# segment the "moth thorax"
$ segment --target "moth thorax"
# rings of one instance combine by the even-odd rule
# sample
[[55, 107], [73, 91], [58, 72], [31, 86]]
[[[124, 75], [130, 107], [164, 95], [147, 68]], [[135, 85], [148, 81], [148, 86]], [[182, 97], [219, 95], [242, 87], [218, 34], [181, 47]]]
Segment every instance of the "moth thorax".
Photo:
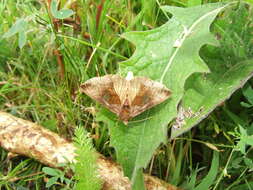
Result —
[[124, 107], [126, 109], [130, 109], [130, 103], [128, 99], [128, 96], [126, 96], [126, 98], [122, 106], [122, 110]]

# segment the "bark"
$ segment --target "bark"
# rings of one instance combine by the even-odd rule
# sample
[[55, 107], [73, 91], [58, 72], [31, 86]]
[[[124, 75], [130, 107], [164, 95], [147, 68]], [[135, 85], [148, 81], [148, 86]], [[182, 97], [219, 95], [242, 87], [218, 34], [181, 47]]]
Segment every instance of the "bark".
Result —
[[[73, 144], [62, 138], [58, 135], [36, 124], [26, 120], [21, 119], [4, 112], [0, 112], [0, 146], [12, 153], [23, 155], [33, 158], [37, 160], [42, 163], [51, 167], [56, 167], [60, 163], [73, 162], [75, 157], [75, 148]], [[129, 179], [123, 175], [122, 169], [119, 165], [112, 161], [99, 154], [97, 162], [99, 170], [99, 174], [103, 182], [103, 190], [131, 190], [131, 185]], [[147, 175], [145, 175], [145, 184], [147, 190], [178, 190], [179, 188], [173, 186], [162, 181], [157, 178]]]

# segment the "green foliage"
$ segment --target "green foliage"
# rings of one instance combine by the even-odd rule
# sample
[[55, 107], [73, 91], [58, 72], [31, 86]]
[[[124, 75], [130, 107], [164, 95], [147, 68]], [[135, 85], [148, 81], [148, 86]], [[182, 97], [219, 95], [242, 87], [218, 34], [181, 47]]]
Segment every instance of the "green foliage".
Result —
[[21, 18], [22, 19], [18, 19], [13, 25], [3, 36], [3, 38], [8, 38], [22, 31], [25, 31], [27, 26], [27, 21], [26, 23], [25, 19]]
[[[9, 164], [7, 165], [6, 163], [8, 162], [1, 162], [5, 165], [0, 165], [0, 168], [2, 172], [0, 172], [0, 189], [22, 189], [27, 190], [25, 180], [31, 179], [30, 180], [30, 181], [34, 180], [41, 181], [41, 180], [43, 177], [44, 176], [40, 174], [42, 173], [35, 172], [32, 164], [32, 160], [31, 159], [27, 159], [25, 160], [21, 160], [23, 161], [15, 165]], [[8, 170], [8, 173], [4, 172], [4, 168], [7, 172]]]
[[91, 138], [89, 138], [89, 135], [83, 128], [79, 127], [75, 129], [75, 131], [74, 144], [76, 148], [76, 152], [77, 154], [76, 158], [77, 162], [75, 164], [75, 177], [78, 181], [75, 188], [77, 190], [100, 190], [101, 188], [101, 181], [98, 176], [98, 170], [96, 162], [97, 160], [97, 155], [95, 150], [92, 145]]
[[60, 19], [64, 19], [69, 17], [73, 15], [74, 13], [75, 15], [74, 11], [73, 11], [70, 9], [64, 9], [58, 10], [57, 5], [57, 0], [52, 0], [51, 3], [51, 7], [50, 5], [51, 11], [51, 12], [54, 18]]
[[204, 169], [197, 169], [193, 171], [191, 176], [190, 177], [188, 181], [190, 181], [184, 185], [183, 186], [184, 189], [195, 190], [199, 190], [206, 189], [210, 188], [210, 187], [214, 182], [216, 178], [218, 172], [219, 164], [219, 153], [214, 151], [213, 154], [213, 158], [212, 160], [210, 169], [207, 175], [202, 179], [200, 184], [196, 184], [197, 181], [196, 176], [197, 178], [197, 173]]
[[253, 5], [253, 0], [245, 0], [245, 2], [249, 2], [248, 3]]
[[[47, 189], [48, 188], [56, 184], [59, 184], [57, 183], [58, 179], [61, 183], [65, 183], [66, 185], [65, 189], [72, 189], [69, 187], [71, 184], [71, 180], [70, 180], [66, 177], [64, 176], [66, 175], [65, 171], [60, 170], [55, 168], [43, 167], [42, 170], [45, 174], [50, 176], [50, 177], [47, 182], [46, 185]], [[66, 168], [66, 165], [65, 166]]]
[[245, 155], [246, 153], [246, 146], [249, 145], [253, 146], [253, 135], [248, 135], [246, 130], [241, 126], [239, 126], [239, 131], [235, 133], [234, 133], [239, 140], [236, 147], [241, 153]]
[[25, 19], [21, 18], [17, 20], [13, 25], [3, 36], [3, 38], [9, 38], [18, 33], [18, 42], [19, 48], [23, 48], [23, 47], [26, 43], [26, 35], [27, 25], [27, 21]]
[[[241, 62], [223, 72], [217, 73], [214, 72], [209, 75], [194, 75], [188, 80], [187, 89], [186, 93], [182, 101], [185, 108], [189, 107], [193, 110], [199, 113], [195, 116], [185, 120], [185, 124], [179, 129], [173, 129], [171, 137], [174, 138], [179, 135], [188, 130], [198, 123], [203, 119], [220, 104], [230, 97], [233, 92], [244, 85], [244, 84], [252, 75], [253, 65], [253, 61], [249, 61]], [[191, 104], [194, 100], [194, 105]], [[221, 68], [219, 67], [219, 68], [221, 72]]]
[[187, 5], [188, 7], [193, 6], [201, 5], [202, 4], [202, 0], [188, 0], [187, 3]]
[[214, 182], [216, 178], [217, 172], [218, 174], [219, 162], [219, 153], [217, 152], [213, 152], [213, 157], [210, 170], [209, 171], [207, 175], [203, 179], [200, 184], [195, 187], [194, 190], [201, 190], [207, 188], [209, 188]]
[[42, 170], [45, 174], [49, 175], [50, 177], [47, 182], [46, 185], [47, 189], [48, 188], [56, 184], [57, 184], [58, 179], [61, 183], [66, 183], [67, 186], [69, 186], [71, 182], [71, 180], [69, 180], [69, 179], [65, 177], [65, 172], [58, 169], [47, 167], [43, 167]]
[[[54, 131], [67, 138], [71, 138], [75, 126], [83, 126], [90, 133], [97, 150], [107, 156], [124, 164], [126, 174], [131, 173], [133, 167], [136, 172], [136, 178], [135, 189], [143, 189], [143, 180], [142, 169], [146, 166], [145, 172], [158, 177], [170, 183], [184, 187], [185, 181], [189, 181], [189, 190], [200, 184], [207, 184], [216, 189], [252, 189], [252, 146], [251, 137], [253, 133], [252, 116], [252, 81], [249, 81], [242, 91], [238, 90], [227, 100], [231, 93], [244, 83], [253, 54], [252, 41], [252, 8], [242, 3], [228, 7], [217, 16], [210, 29], [221, 45], [216, 47], [205, 45], [198, 51], [191, 40], [198, 39], [194, 30], [183, 43], [177, 35], [185, 31], [183, 25], [191, 24], [190, 20], [193, 13], [181, 9], [173, 8], [173, 10], [182, 10], [185, 22], [181, 20], [172, 12], [165, 14], [165, 10], [160, 9], [160, 5], [169, 5], [192, 8], [192, 12], [198, 13], [202, 9], [191, 6], [202, 3], [215, 2], [217, 0], [193, 1], [180, 0], [146, 1], [108, 1], [94, 0], [77, 0], [74, 6], [69, 4], [73, 1], [58, 0], [59, 6], [53, 1], [53, 10], [47, 10], [44, 1], [13, 1], [1, 0], [0, 5], [0, 109], [11, 113], [19, 117], [36, 122]], [[173, 96], [171, 100], [139, 116], [128, 127], [115, 125], [116, 117], [103, 108], [100, 113], [95, 112], [100, 106], [94, 106], [94, 102], [79, 93], [78, 89], [81, 82], [95, 76], [119, 72], [124, 74], [129, 70], [134, 70], [136, 75], [145, 75], [157, 80], [162, 76], [154, 63], [166, 65], [170, 57], [170, 53], [179, 48], [175, 63], [186, 62], [185, 57], [194, 57], [193, 61], [189, 58], [189, 68], [192, 62], [198, 63], [203, 71], [209, 69], [211, 73], [195, 73], [186, 79], [178, 80], [188, 69], [185, 65], [163, 80], [167, 86], [173, 89]], [[27, 162], [21, 157], [9, 160], [6, 151], [0, 148], [0, 189], [45, 189], [44, 175], [41, 171], [41, 165], [35, 161], [31, 161], [27, 164], [20, 167], [19, 163]], [[166, 115], [176, 115], [177, 103], [173, 104], [172, 108], [168, 108], [180, 93], [183, 99], [181, 105], [184, 109], [188, 109], [187, 104], [192, 108], [194, 124], [201, 122], [197, 127], [170, 142], [166, 141], [167, 124], [171, 119]], [[211, 96], [210, 105], [215, 98], [210, 92], [217, 93], [212, 84], [221, 82], [226, 87], [225, 80], [229, 83], [233, 82], [234, 87], [221, 96], [224, 101], [219, 107], [216, 105], [205, 110], [200, 106], [200, 101], [205, 97], [205, 104]], [[215, 148], [221, 151], [219, 161], [218, 178], [214, 178], [216, 170], [208, 169], [216, 163], [210, 159]], [[232, 73], [231, 79], [218, 80], [226, 71], [231, 71], [238, 65], [241, 75], [236, 77], [236, 72]], [[58, 57], [53, 53], [56, 49], [60, 54], [65, 68], [64, 77], [60, 79]], [[73, 188], [73, 183], [69, 186], [54, 177], [54, 184], [49, 189]], [[62, 10], [67, 19], [58, 21], [58, 31], [52, 22]], [[70, 7], [75, 14], [69, 17], [63, 10]], [[152, 56], [149, 51], [158, 55], [165, 55], [159, 60]], [[15, 26], [18, 19], [23, 19], [26, 24]], [[204, 120], [206, 110], [212, 111], [216, 106], [217, 108]], [[179, 20], [175, 25], [164, 24], [169, 18], [171, 22]], [[160, 123], [152, 120], [164, 119], [164, 126], [160, 128]], [[117, 64], [132, 55], [131, 59], [124, 63]], [[134, 41], [134, 45], [125, 40], [121, 36]], [[112, 134], [111, 144], [116, 147], [117, 153], [110, 144], [110, 133]], [[189, 130], [191, 125], [187, 128], [182, 127], [182, 132]], [[67, 21], [81, 21], [76, 25]], [[141, 32], [132, 32], [121, 35], [122, 33], [136, 30]], [[199, 26], [197, 33], [205, 29]], [[165, 144], [157, 148], [162, 140]], [[242, 84], [238, 82], [239, 78], [243, 78]], [[131, 159], [123, 160], [124, 156]], [[176, 91], [178, 85], [181, 90]], [[208, 20], [207, 25], [212, 22]], [[209, 31], [204, 30], [210, 35]]]
[[135, 75], [143, 76], [147, 76], [152, 79], [160, 81], [173, 91], [172, 96], [170, 100], [165, 103], [154, 108], [137, 117], [134, 122], [130, 122], [127, 128], [122, 124], [117, 122], [109, 124], [111, 136], [111, 143], [116, 149], [118, 161], [122, 164], [125, 172], [134, 182], [139, 169], [146, 167], [154, 151], [161, 142], [165, 142], [166, 136], [167, 123], [171, 121], [176, 116], [177, 106], [184, 93], [184, 84], [186, 80], [192, 73], [199, 72], [206, 72], [210, 71], [200, 58], [198, 54], [200, 47], [207, 43], [212, 44], [216, 42], [209, 32], [210, 25], [216, 16], [224, 7], [220, 4], [211, 4], [201, 7], [195, 7], [186, 9], [174, 7], [163, 7], [163, 11], [171, 12], [174, 16], [165, 24], [160, 27], [153, 30], [142, 32], [130, 32], [122, 35], [136, 45], [136, 50], [133, 56], [127, 61], [121, 63], [121, 72], [133, 71]]
[[241, 102], [241, 105], [247, 108], [249, 108], [253, 106], [253, 91], [252, 87], [248, 84], [247, 85], [246, 84], [242, 90], [242, 92], [247, 101], [248, 102]]

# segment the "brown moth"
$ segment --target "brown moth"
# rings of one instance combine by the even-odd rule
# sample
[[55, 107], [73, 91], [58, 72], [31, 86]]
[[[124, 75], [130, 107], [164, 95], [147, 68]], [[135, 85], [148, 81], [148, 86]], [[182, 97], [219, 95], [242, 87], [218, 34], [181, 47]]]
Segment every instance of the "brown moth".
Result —
[[162, 84], [158, 82], [152, 80], [145, 77], [133, 77], [132, 72], [129, 72], [126, 78], [122, 78], [121, 76], [117, 75], [107, 75], [100, 77], [95, 77], [88, 80], [81, 85], [81, 91], [92, 98], [100, 103], [113, 112], [126, 124], [128, 123], [129, 119], [134, 117], [148, 109], [166, 100], [171, 95], [171, 91]]

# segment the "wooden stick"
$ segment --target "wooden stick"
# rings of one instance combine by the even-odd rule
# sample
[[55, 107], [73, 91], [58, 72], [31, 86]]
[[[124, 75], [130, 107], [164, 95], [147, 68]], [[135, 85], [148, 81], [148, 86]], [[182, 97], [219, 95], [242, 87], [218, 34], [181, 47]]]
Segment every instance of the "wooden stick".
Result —
[[[58, 163], [75, 162], [75, 148], [73, 144], [62, 138], [58, 135], [36, 124], [26, 120], [21, 119], [4, 112], [0, 112], [0, 146], [12, 153], [23, 155], [33, 158], [37, 160], [42, 163], [51, 167], [57, 167]], [[99, 154], [97, 162], [99, 170], [99, 174], [103, 182], [103, 190], [131, 190], [131, 185], [129, 179], [123, 175], [122, 169], [119, 165], [112, 161]], [[180, 190], [178, 188], [166, 183], [159, 179], [151, 176], [145, 175], [145, 184], [147, 190]]]

